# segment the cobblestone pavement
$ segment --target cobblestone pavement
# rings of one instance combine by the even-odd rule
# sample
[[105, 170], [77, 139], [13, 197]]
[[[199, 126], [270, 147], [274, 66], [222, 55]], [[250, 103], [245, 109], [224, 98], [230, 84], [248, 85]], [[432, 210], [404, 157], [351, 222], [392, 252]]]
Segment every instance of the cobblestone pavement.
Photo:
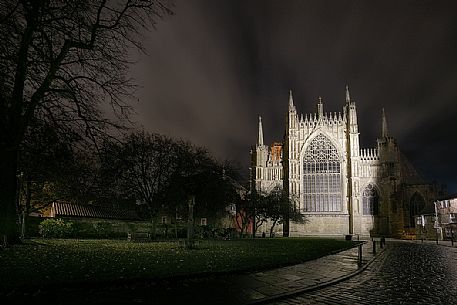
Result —
[[268, 304], [364, 304], [457, 304], [457, 248], [438, 246], [432, 243], [404, 242], [390, 242], [388, 247], [384, 254], [380, 257], [363, 272], [349, 279], [329, 287], [298, 295], [294, 297], [274, 302]]

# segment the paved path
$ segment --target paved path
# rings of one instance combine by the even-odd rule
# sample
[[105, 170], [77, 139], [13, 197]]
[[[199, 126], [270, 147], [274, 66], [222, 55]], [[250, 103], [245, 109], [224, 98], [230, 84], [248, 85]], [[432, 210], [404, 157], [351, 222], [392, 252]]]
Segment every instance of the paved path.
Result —
[[457, 304], [457, 248], [448, 247], [451, 243], [440, 242], [439, 247], [433, 242], [398, 242], [390, 242], [384, 254], [380, 257], [363, 272], [343, 282], [318, 290], [302, 294], [279, 301], [271, 302], [270, 304], [366, 304]]
[[[247, 284], [243, 290], [247, 292], [249, 298], [240, 299], [240, 303], [262, 303], [268, 300], [295, 294], [305, 290], [310, 290], [335, 283], [355, 274], [361, 271], [363, 267], [373, 259], [373, 252], [372, 242], [362, 245], [362, 265], [358, 265], [358, 249], [355, 248], [298, 265], [270, 270], [265, 272], [259, 272], [249, 275]], [[378, 253], [381, 250], [377, 249]]]
[[[263, 303], [281, 296], [286, 297], [307, 290], [314, 289], [323, 285], [337, 282], [362, 270], [357, 261], [358, 251], [356, 247], [342, 252], [298, 265], [248, 274], [234, 274], [193, 279], [164, 281], [159, 283], [139, 283], [106, 288], [80, 291], [76, 290], [57, 290], [50, 292], [40, 292], [37, 296], [25, 298], [25, 303], [36, 301], [53, 300], [52, 304], [166, 304], [248, 304]], [[362, 267], [372, 260], [372, 242], [363, 245], [363, 262]]]

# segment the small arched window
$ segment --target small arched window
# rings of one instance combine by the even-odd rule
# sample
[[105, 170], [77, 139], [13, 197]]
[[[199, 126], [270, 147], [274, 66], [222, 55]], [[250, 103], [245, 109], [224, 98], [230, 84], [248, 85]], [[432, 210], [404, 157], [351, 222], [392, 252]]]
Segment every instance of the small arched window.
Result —
[[423, 197], [417, 192], [415, 192], [411, 198], [409, 204], [409, 220], [407, 224], [411, 227], [415, 227], [415, 217], [420, 215], [420, 214], [423, 210], [425, 206], [425, 201]]
[[372, 184], [368, 184], [364, 190], [362, 195], [363, 207], [363, 215], [378, 215], [379, 209], [379, 197], [378, 193], [376, 189]]

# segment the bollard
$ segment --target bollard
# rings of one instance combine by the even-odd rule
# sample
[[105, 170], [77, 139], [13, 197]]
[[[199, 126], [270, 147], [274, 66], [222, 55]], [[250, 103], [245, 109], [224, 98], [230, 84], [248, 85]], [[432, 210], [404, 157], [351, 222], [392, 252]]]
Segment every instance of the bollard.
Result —
[[362, 264], [362, 248], [363, 244], [359, 244], [358, 247], [358, 266], [360, 267]]
[[451, 231], [451, 247], [454, 247], [454, 241], [453, 232], [452, 225], [450, 229]]
[[373, 238], [373, 255], [376, 255], [376, 242]]

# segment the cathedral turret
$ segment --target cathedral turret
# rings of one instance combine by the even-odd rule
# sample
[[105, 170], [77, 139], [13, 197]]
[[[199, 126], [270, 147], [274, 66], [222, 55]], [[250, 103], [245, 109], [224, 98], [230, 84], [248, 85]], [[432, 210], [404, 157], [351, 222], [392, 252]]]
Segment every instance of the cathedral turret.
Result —
[[[284, 149], [282, 167], [282, 172], [284, 173], [283, 188], [286, 193], [289, 194], [290, 188], [291, 179], [289, 175], [295, 163], [296, 155], [294, 151], [294, 147], [290, 145], [292, 141], [292, 144], [296, 138], [298, 126], [298, 117], [296, 109], [294, 105], [293, 100], [292, 92], [290, 89], [289, 94], [289, 102], [286, 126], [284, 137]], [[289, 236], [289, 219], [285, 219], [283, 223], [283, 236]]]
[[289, 99], [288, 116], [287, 121], [288, 119], [288, 128], [295, 129], [297, 126], [298, 122], [298, 118], [296, 108], [294, 105], [292, 92], [290, 89], [289, 94]]
[[253, 178], [251, 186], [251, 191], [257, 190], [257, 191], [261, 190], [263, 186], [262, 182], [265, 178], [266, 172], [265, 166], [266, 168], [269, 157], [269, 152], [268, 147], [264, 143], [262, 120], [261, 116], [259, 116], [258, 128], [258, 136], [257, 143], [255, 147], [251, 152], [251, 174]]
[[263, 146], [264, 144], [263, 130], [262, 125], [262, 119], [260, 115], [259, 117], [259, 121], [258, 138], [258, 146]]
[[258, 134], [258, 138], [255, 151], [255, 160], [254, 164], [257, 166], [265, 166], [266, 163], [268, 159], [268, 147], [264, 143], [262, 120], [261, 116], [259, 116]]
[[323, 108], [322, 97], [319, 97], [318, 99], [317, 110], [318, 120], [323, 118]]
[[349, 90], [348, 86], [346, 86], [346, 105], [344, 109], [344, 114], [346, 121], [346, 156], [347, 160], [346, 164], [347, 176], [347, 196], [348, 200], [347, 205], [349, 217], [349, 234], [354, 234], [354, 205], [353, 198], [354, 188], [352, 166], [359, 156], [359, 138], [357, 118], [357, 113], [356, 109], [355, 102], [351, 101]]
[[346, 103], [349, 104], [350, 102], [350, 95], [348, 86], [346, 84]]
[[390, 137], [389, 136], [388, 130], [387, 123], [385, 112], [383, 107], [382, 110], [382, 138]]
[[289, 90], [289, 111], [291, 111], [294, 107], [292, 92], [292, 90]]
[[357, 113], [356, 108], [355, 102], [351, 101], [349, 90], [348, 86], [346, 86], [346, 117], [348, 125], [348, 130], [349, 128], [350, 133], [358, 133]]
[[390, 135], [388, 129], [386, 115], [383, 107], [382, 109], [382, 116], [381, 137], [377, 140], [378, 144], [378, 148], [382, 157], [384, 161], [394, 162], [394, 161], [399, 158], [396, 156], [396, 152], [398, 149], [397, 147], [395, 138]]

